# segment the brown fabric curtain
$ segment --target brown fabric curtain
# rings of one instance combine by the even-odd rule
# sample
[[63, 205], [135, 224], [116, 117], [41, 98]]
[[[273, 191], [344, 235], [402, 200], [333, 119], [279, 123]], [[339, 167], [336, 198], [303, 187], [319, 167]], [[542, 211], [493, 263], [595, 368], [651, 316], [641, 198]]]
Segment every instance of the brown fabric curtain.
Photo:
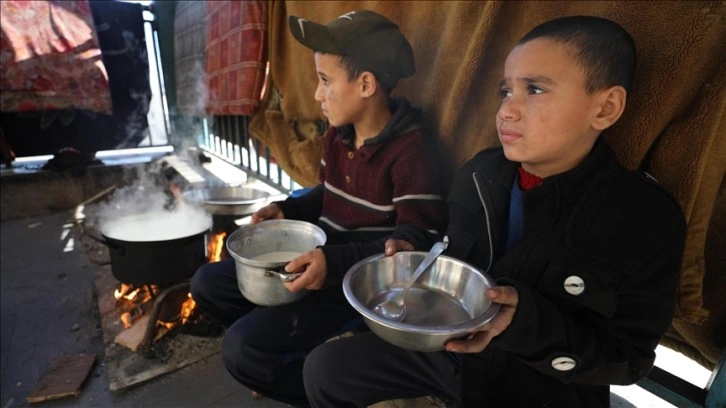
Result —
[[[398, 24], [411, 43], [416, 57], [416, 74], [400, 82], [393, 94], [407, 97], [414, 105], [423, 108], [433, 131], [437, 134], [448, 161], [440, 166], [449, 173], [481, 149], [498, 143], [494, 121], [499, 102], [497, 91], [504, 60], [514, 43], [531, 28], [545, 20], [568, 15], [597, 15], [619, 22], [633, 35], [638, 51], [638, 68], [624, 117], [604, 135], [627, 166], [648, 171], [671, 191], [683, 207], [689, 226], [676, 319], [671, 337], [676, 345], [683, 343], [692, 355], [705, 356], [704, 363], [716, 362], [725, 343], [723, 313], [715, 313], [721, 320], [715, 323], [703, 303], [705, 267], [705, 242], [714, 211], [724, 211], [715, 204], [726, 170], [726, 26], [724, 15], [726, 3], [720, 1], [630, 2], [491, 2], [469, 1], [444, 2], [346, 1], [332, 2], [270, 1], [269, 39], [270, 81], [262, 108], [252, 119], [251, 134], [270, 147], [278, 162], [296, 181], [304, 185], [315, 185], [320, 153], [320, 109], [313, 97], [316, 84], [312, 51], [297, 43], [287, 29], [287, 15], [294, 15], [315, 21], [326, 22], [348, 11], [365, 8], [382, 13]], [[713, 324], [714, 330], [696, 339], [683, 334], [695, 327], [701, 329]], [[716, 305], [726, 305], [726, 287], [705, 289], [720, 290]], [[708, 273], [723, 274], [724, 270], [715, 269]]]

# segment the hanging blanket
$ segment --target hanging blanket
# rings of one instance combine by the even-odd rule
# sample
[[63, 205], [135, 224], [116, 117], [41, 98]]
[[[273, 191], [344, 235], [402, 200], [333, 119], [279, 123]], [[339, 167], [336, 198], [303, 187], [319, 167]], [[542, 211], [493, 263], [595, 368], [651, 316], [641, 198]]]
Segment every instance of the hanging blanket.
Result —
[[0, 79], [0, 110], [8, 112], [23, 112], [75, 108], [110, 114], [112, 105], [107, 72], [101, 57], [101, 52], [88, 0], [80, 0], [57, 2], [3, 0], [0, 4], [0, 25], [2, 32], [0, 47], [1, 74]]
[[[0, 113], [0, 123], [10, 146], [17, 156], [53, 154], [64, 148], [73, 148], [92, 155], [95, 151], [137, 146], [148, 134], [148, 115], [151, 92], [149, 77], [149, 65], [141, 5], [128, 2], [105, 0], [95, 0], [88, 3], [103, 62], [97, 61], [108, 72], [108, 81], [105, 88], [96, 90], [103, 99], [110, 90], [111, 112], [103, 112], [78, 108], [52, 109], [48, 107], [39, 111], [5, 112]], [[32, 25], [25, 25], [21, 35], [30, 44], [38, 42], [43, 34], [36, 31]], [[89, 92], [84, 86], [85, 82], [92, 82], [92, 78], [79, 78], [80, 82], [68, 90], [80, 94]], [[75, 2], [59, 2], [31, 1], [32, 5], [47, 4], [63, 8]], [[43, 69], [35, 65], [22, 74], [33, 78]], [[77, 69], [83, 72], [84, 61], [76, 61], [72, 68], [64, 68], [71, 72]], [[61, 78], [51, 77], [54, 83]], [[53, 16], [54, 29], [58, 30]], [[37, 55], [35, 59], [43, 59]]]
[[[629, 95], [625, 113], [619, 122], [604, 135], [627, 167], [645, 169], [670, 190], [681, 204], [689, 225], [672, 338], [704, 356], [704, 361], [716, 362], [725, 344], [724, 320], [711, 321], [703, 296], [704, 289], [714, 294], [709, 301], [723, 308], [726, 297], [726, 287], [704, 288], [706, 265], [704, 249], [710, 222], [726, 169], [726, 71], [726, 42], [725, 3], [721, 1], [647, 2], [593, 2], [589, 1], [545, 2], [387, 2], [375, 1], [319, 2], [271, 2], [269, 26], [270, 80], [263, 107], [251, 122], [252, 135], [268, 145], [284, 170], [303, 185], [315, 184], [321, 149], [319, 123], [324, 119], [313, 97], [317, 83], [312, 52], [295, 41], [287, 28], [287, 16], [292, 15], [325, 23], [348, 11], [365, 8], [380, 12], [398, 24], [411, 43], [416, 57], [416, 74], [400, 82], [394, 93], [406, 97], [426, 113], [432, 130], [438, 135], [448, 161], [441, 168], [450, 172], [482, 148], [499, 144], [495, 127], [495, 114], [500, 103], [497, 91], [505, 58], [517, 40], [536, 24], [561, 16], [583, 14], [606, 17], [622, 24], [634, 37], [638, 52], [638, 65], [633, 92]], [[694, 333], [690, 328], [706, 326], [718, 331]], [[723, 270], [714, 269], [708, 273], [723, 274]]]
[[247, 1], [207, 1], [206, 71], [208, 82], [208, 90], [207, 113], [214, 115], [250, 115], [258, 110], [264, 81], [267, 56], [267, 2], [262, 0]]

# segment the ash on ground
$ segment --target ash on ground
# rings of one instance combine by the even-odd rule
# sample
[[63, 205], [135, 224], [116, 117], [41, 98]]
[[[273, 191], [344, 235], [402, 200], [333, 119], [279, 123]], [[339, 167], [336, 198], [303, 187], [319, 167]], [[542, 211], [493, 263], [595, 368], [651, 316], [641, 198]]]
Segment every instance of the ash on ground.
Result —
[[181, 333], [201, 337], [219, 337], [224, 334], [225, 328], [219, 323], [213, 320], [207, 315], [198, 308], [197, 306], [192, 312], [187, 322], [183, 325], [176, 327], [175, 330], [177, 330]]

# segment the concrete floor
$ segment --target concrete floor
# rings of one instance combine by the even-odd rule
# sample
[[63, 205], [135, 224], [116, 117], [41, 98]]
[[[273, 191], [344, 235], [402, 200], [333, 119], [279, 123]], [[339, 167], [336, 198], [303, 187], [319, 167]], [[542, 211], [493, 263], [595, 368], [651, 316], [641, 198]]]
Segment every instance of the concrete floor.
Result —
[[[109, 391], [104, 361], [104, 347], [94, 290], [94, 273], [99, 266], [91, 262], [78, 240], [79, 231], [69, 223], [69, 211], [57, 211], [52, 213], [2, 221], [0, 232], [0, 383], [0, 408], [27, 407], [26, 398], [53, 361], [60, 356], [93, 353], [98, 357], [79, 395], [32, 405], [51, 408], [58, 407], [147, 407], [151, 408], [188, 407], [282, 408], [289, 406], [269, 399], [253, 400], [250, 391], [237, 383], [223, 368], [219, 353], [181, 369], [119, 392]], [[613, 387], [611, 402], [613, 407], [668, 407], [672, 406], [637, 386]], [[696, 364], [690, 368], [699, 382], [706, 383], [709, 372]], [[677, 353], [659, 353], [681, 370], [684, 357]]]
[[90, 261], [81, 246], [76, 246], [78, 230], [68, 225], [68, 214], [63, 212], [48, 215], [3, 222], [1, 228], [0, 270], [1, 284], [0, 302], [1, 394], [0, 407], [5, 408], [24, 407], [28, 405], [26, 398], [53, 361], [63, 355], [96, 354], [97, 360], [79, 395], [32, 405], [46, 407], [160, 407], [221, 407], [280, 408], [289, 406], [269, 399], [253, 400], [250, 396], [250, 391], [238, 384], [224, 369], [218, 354], [176, 371], [131, 388], [116, 392], [109, 391], [103, 355], [104, 348], [93, 287], [93, 269], [99, 267]]

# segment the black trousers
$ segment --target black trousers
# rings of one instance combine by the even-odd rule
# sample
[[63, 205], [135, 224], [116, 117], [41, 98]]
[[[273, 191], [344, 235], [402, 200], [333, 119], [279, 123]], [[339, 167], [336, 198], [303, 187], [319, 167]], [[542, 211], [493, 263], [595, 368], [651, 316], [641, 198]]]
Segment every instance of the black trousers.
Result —
[[313, 407], [324, 408], [364, 407], [382, 401], [401, 398], [405, 399], [433, 395], [448, 400], [460, 400], [461, 392], [460, 363], [458, 358], [445, 351], [428, 353], [405, 350], [385, 342], [371, 331], [353, 336], [330, 341], [315, 348], [307, 357], [304, 364], [303, 376], [308, 400]]
[[204, 265], [197, 270], [191, 281], [191, 291], [193, 299], [204, 312], [227, 327], [222, 346], [223, 363], [232, 376], [243, 385], [268, 397], [297, 406], [308, 406], [303, 383], [302, 370], [305, 357], [313, 348], [323, 343], [332, 336], [364, 326], [362, 318], [347, 302], [340, 286], [313, 292], [299, 301], [286, 305], [270, 307], [256, 306], [243, 297], [238, 287], [234, 259], [228, 259], [223, 261]]

